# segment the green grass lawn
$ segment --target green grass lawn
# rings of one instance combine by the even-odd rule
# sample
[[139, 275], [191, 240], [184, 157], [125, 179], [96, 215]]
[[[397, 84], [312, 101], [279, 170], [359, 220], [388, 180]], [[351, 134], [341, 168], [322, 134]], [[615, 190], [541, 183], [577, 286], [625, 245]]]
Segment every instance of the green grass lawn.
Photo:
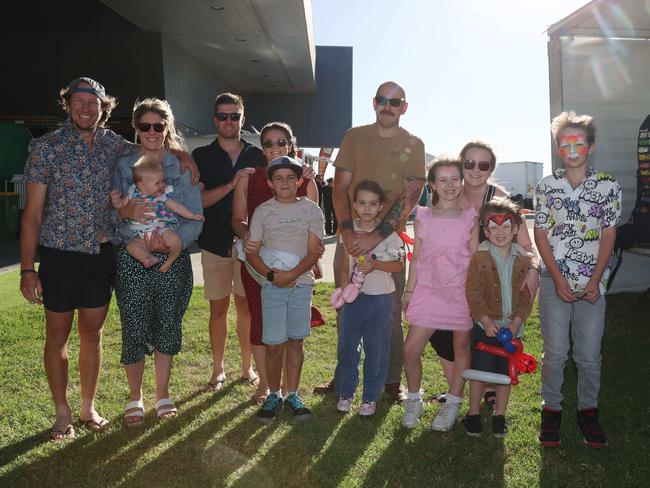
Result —
[[[415, 487], [419, 486], [600, 487], [650, 487], [650, 407], [648, 354], [650, 343], [649, 298], [639, 294], [625, 294], [609, 297], [603, 364], [601, 419], [609, 436], [609, 448], [594, 450], [582, 445], [575, 422], [575, 366], [567, 366], [565, 413], [561, 449], [543, 450], [538, 443], [540, 372], [522, 377], [521, 384], [513, 389], [508, 415], [511, 432], [502, 441], [485, 434], [479, 439], [468, 438], [459, 422], [450, 433], [434, 433], [429, 427], [438, 407], [430, 405], [418, 427], [410, 431], [400, 426], [402, 407], [381, 402], [373, 419], [336, 413], [334, 395], [322, 397], [311, 394], [312, 387], [333, 375], [336, 353], [334, 313], [326, 301], [332, 286], [318, 285], [316, 303], [328, 321], [306, 341], [306, 357], [301, 386], [306, 402], [314, 414], [310, 421], [294, 425], [286, 414], [270, 426], [262, 426], [254, 420], [256, 408], [249, 399], [254, 389], [236, 381], [240, 371], [235, 334], [231, 332], [227, 355], [228, 382], [221, 392], [208, 395], [196, 393], [209, 377], [211, 366], [207, 328], [208, 306], [197, 287], [184, 321], [184, 348], [175, 361], [171, 390], [180, 410], [178, 418], [157, 424], [153, 410], [153, 368], [149, 360], [145, 376], [146, 425], [138, 429], [121, 428], [121, 415], [128, 391], [120, 360], [120, 331], [118, 310], [113, 302], [104, 332], [104, 361], [97, 400], [98, 411], [111, 420], [112, 427], [99, 435], [78, 428], [75, 441], [46, 442], [54, 415], [42, 362], [44, 332], [42, 308], [28, 305], [18, 293], [18, 272], [0, 274], [0, 486], [60, 486], [73, 487], [264, 486], [291, 487], [306, 486]], [[444, 391], [442, 372], [429, 348], [423, 360], [425, 397]], [[70, 344], [70, 397], [73, 409], [78, 411], [80, 394], [76, 363], [79, 337], [74, 332]], [[542, 349], [536, 308], [524, 336], [527, 351], [540, 358]], [[484, 425], [489, 426], [488, 415], [484, 411]]]

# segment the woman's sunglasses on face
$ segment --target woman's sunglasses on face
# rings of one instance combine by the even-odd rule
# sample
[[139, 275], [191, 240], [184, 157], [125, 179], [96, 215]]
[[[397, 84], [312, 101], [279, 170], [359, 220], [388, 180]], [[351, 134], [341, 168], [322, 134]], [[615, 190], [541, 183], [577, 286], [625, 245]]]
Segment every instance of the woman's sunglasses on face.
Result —
[[376, 105], [384, 106], [388, 103], [393, 107], [398, 107], [402, 105], [405, 101], [405, 99], [403, 98], [389, 98], [382, 96], [376, 96], [374, 101], [378, 104]]
[[146, 123], [140, 122], [142, 123], [137, 123], [136, 126], [139, 131], [144, 133], [149, 132], [152, 127], [155, 131], [156, 132], [160, 133], [164, 132], [165, 128], [165, 124], [161, 123], [153, 123], [155, 124]]
[[226, 113], [220, 112], [215, 114], [215, 117], [220, 121], [226, 121], [229, 117], [231, 121], [239, 121], [241, 118], [242, 114], [240, 113]]
[[277, 145], [279, 147], [283, 148], [287, 146], [289, 142], [285, 139], [280, 138], [274, 141], [270, 139], [265, 140], [262, 144], [264, 148], [270, 149], [271, 148]]
[[491, 168], [491, 161], [477, 161], [470, 159], [465, 159], [463, 163], [464, 168], [468, 170], [473, 170], [478, 163], [478, 169], [483, 172], [488, 172]]

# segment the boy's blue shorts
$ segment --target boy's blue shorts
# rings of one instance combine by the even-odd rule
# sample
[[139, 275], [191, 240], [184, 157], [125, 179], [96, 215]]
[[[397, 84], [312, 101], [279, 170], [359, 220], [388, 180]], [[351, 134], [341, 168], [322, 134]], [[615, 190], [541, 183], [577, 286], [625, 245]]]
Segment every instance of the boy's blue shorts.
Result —
[[268, 282], [262, 285], [261, 295], [262, 301], [263, 331], [262, 343], [270, 345], [282, 344], [290, 339], [300, 340], [310, 336], [311, 304], [313, 285], [306, 285], [300, 284], [290, 288], [278, 288]]

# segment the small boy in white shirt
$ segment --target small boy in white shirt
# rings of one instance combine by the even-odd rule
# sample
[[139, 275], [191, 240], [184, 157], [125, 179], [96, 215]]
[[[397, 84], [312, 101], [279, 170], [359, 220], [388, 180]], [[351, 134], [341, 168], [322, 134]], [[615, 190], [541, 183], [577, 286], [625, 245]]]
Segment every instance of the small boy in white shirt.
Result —
[[319, 257], [319, 248], [323, 235], [324, 218], [318, 205], [305, 198], [297, 197], [296, 192], [302, 181], [302, 165], [294, 159], [284, 156], [272, 160], [268, 168], [268, 183], [274, 192], [274, 197], [258, 207], [252, 215], [250, 226], [250, 241], [274, 249], [279, 249], [300, 256], [300, 262], [290, 270], [273, 269], [264, 263], [258, 252], [246, 254], [246, 259], [256, 272], [266, 277], [268, 283], [262, 284], [263, 342], [267, 348], [265, 362], [269, 384], [270, 393], [256, 416], [260, 423], [271, 423], [283, 403], [280, 387], [283, 363], [283, 355], [286, 349], [287, 361], [286, 381], [288, 393], [284, 402], [291, 409], [294, 420], [306, 420], [312, 416], [299, 395], [298, 388], [304, 356], [302, 340], [310, 335], [311, 300], [314, 280], [312, 269]]

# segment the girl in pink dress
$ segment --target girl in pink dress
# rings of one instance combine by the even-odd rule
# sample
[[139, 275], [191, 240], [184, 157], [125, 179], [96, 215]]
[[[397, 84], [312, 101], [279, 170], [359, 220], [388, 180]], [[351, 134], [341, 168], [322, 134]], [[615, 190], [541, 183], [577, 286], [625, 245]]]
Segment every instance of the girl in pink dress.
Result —
[[464, 383], [461, 373], [470, 366], [470, 333], [473, 323], [465, 296], [465, 282], [470, 258], [478, 246], [478, 233], [477, 214], [474, 208], [462, 209], [458, 199], [462, 191], [462, 165], [457, 159], [443, 158], [436, 160], [429, 170], [427, 178], [432, 191], [432, 207], [418, 207], [416, 212], [414, 253], [410, 264], [408, 281], [404, 293], [403, 305], [409, 325], [409, 330], [404, 346], [404, 355], [408, 392], [402, 424], [407, 427], [415, 427], [424, 410], [421, 386], [421, 355], [432, 334], [437, 330], [453, 330], [453, 343], [455, 359], [451, 391], [432, 424], [433, 430], [448, 431], [453, 427], [462, 402]]

